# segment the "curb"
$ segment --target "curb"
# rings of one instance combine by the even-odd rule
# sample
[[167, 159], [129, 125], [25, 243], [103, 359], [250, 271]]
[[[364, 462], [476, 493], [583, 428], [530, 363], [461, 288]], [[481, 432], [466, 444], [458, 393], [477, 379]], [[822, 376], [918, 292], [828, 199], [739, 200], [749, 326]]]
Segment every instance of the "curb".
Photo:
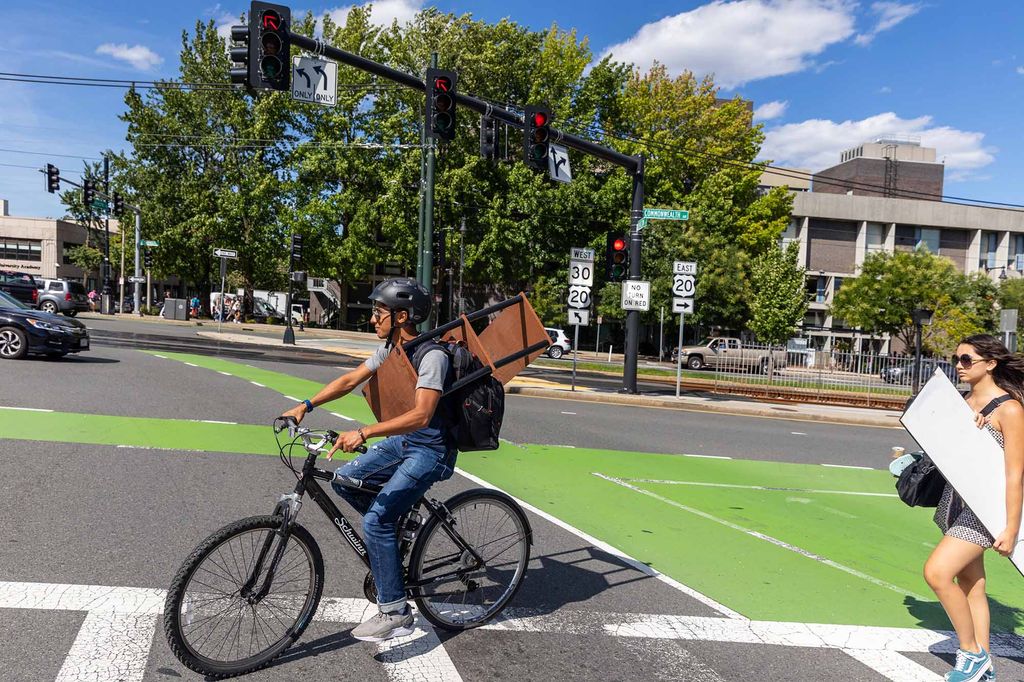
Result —
[[894, 413], [879, 416], [836, 413], [795, 411], [793, 407], [784, 408], [759, 404], [746, 405], [734, 404], [727, 405], [711, 402], [699, 402], [693, 398], [674, 399], [651, 396], [587, 392], [572, 392], [565, 390], [518, 386], [506, 386], [506, 393], [523, 396], [636, 406], [642, 406], [743, 416], [766, 417], [789, 420], [831, 423], [888, 428], [902, 428], [898, 414]]

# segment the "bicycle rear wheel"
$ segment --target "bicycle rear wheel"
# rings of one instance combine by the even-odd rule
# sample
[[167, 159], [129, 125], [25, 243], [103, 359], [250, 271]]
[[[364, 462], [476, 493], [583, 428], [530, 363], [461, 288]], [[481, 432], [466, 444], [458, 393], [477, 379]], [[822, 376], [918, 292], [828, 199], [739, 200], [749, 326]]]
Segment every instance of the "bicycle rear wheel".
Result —
[[435, 626], [449, 630], [463, 630], [483, 625], [499, 613], [515, 595], [522, 582], [530, 556], [531, 530], [524, 512], [510, 497], [496, 491], [477, 489], [460, 493], [446, 502], [454, 532], [481, 557], [482, 563], [461, 546], [436, 516], [431, 516], [421, 530], [410, 557], [408, 573], [410, 585], [424, 580], [423, 585], [415, 589], [415, 600], [422, 614]]
[[[267, 665], [299, 638], [311, 620], [322, 594], [324, 568], [320, 548], [307, 530], [297, 524], [292, 526], [266, 594], [258, 595], [283, 539], [277, 534], [284, 520], [279, 516], [259, 516], [240, 520], [217, 531], [198, 546], [179, 569], [168, 592], [164, 612], [164, 629], [172, 652], [189, 669], [215, 678], [228, 677], [254, 671]], [[243, 588], [254, 573], [261, 554], [264, 558], [250, 593]]]

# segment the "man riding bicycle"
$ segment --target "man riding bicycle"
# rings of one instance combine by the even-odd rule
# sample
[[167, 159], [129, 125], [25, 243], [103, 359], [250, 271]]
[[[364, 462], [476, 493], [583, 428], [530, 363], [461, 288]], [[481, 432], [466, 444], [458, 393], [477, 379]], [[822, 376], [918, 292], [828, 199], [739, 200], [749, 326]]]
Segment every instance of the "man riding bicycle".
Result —
[[[372, 437], [388, 436], [337, 469], [332, 487], [362, 515], [366, 544], [378, 598], [379, 613], [352, 630], [352, 636], [357, 640], [377, 642], [412, 633], [413, 617], [407, 603], [397, 532], [397, 522], [434, 483], [451, 477], [457, 453], [449, 422], [438, 408], [449, 371], [449, 355], [437, 344], [423, 344], [430, 347], [417, 352], [417, 378], [414, 407], [406, 413], [379, 423], [341, 433], [327, 457], [331, 459], [336, 451], [352, 452]], [[323, 387], [318, 393], [282, 415], [299, 421], [315, 407], [346, 395], [371, 378], [395, 347], [417, 337], [416, 325], [429, 317], [432, 305], [430, 296], [423, 286], [412, 278], [394, 278], [380, 283], [369, 296], [373, 306], [372, 319], [377, 336], [384, 341], [364, 363]], [[363, 482], [383, 486], [377, 495], [343, 485], [342, 481], [353, 483]]]

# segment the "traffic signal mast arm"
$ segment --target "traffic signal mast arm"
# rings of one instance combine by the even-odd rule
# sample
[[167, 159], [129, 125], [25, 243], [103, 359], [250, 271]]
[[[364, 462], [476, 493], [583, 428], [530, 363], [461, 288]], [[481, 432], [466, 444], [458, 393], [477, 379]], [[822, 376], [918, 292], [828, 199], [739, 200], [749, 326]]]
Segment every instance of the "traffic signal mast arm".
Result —
[[[314, 53], [323, 55], [353, 67], [426, 93], [428, 88], [425, 83], [414, 76], [362, 57], [325, 44], [320, 40], [289, 32], [289, 36], [291, 44]], [[631, 174], [635, 174], [640, 168], [639, 157], [629, 156], [582, 138], [552, 128], [550, 142], [561, 144], [621, 166]], [[485, 116], [497, 119], [520, 130], [525, 129], [525, 123], [522, 117], [508, 110], [471, 96], [455, 92], [455, 104], [467, 107]]]
[[[80, 183], [68, 179], [62, 176], [58, 176], [60, 183], [67, 184], [84, 190], [84, 185]], [[108, 194], [97, 188], [94, 188], [92, 193], [113, 203], [113, 193]], [[127, 203], [126, 201], [124, 204], [125, 208], [135, 213], [141, 213], [141, 208]], [[38, 171], [46, 175], [45, 168]]]

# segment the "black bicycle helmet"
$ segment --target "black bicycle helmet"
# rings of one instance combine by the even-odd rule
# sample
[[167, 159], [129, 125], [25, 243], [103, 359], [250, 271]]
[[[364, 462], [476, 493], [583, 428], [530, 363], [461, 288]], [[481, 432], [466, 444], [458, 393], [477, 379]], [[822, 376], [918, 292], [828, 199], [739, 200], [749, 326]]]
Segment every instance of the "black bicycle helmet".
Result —
[[431, 297], [424, 287], [415, 279], [406, 277], [388, 279], [378, 284], [368, 297], [372, 302], [377, 302], [393, 311], [404, 310], [408, 313], [410, 323], [417, 324], [425, 320], [429, 317], [432, 307]]

